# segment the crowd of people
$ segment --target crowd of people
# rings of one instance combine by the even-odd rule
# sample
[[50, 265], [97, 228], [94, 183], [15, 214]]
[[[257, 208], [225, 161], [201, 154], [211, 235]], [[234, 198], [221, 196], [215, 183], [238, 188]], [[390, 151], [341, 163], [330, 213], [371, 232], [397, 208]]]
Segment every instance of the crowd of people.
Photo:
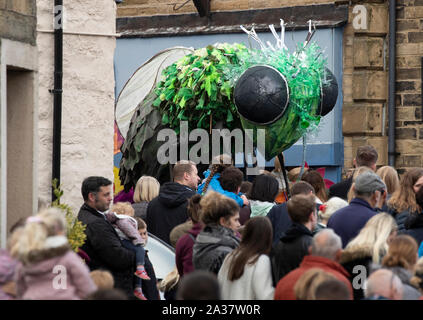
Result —
[[[423, 168], [414, 168], [407, 171], [400, 178], [396, 170], [388, 166], [377, 168], [378, 153], [371, 145], [358, 147], [353, 168], [347, 178], [329, 188], [318, 170], [296, 168], [285, 174], [277, 160], [273, 171], [264, 171], [250, 182], [239, 168], [233, 166], [231, 158], [226, 155], [216, 157], [201, 180], [195, 163], [183, 159], [173, 166], [173, 181], [161, 184], [153, 177], [144, 176], [139, 179], [133, 192], [126, 199], [120, 195], [113, 200], [112, 181], [95, 175], [82, 181], [81, 193], [84, 200], [77, 217], [85, 226], [86, 241], [76, 252], [71, 250], [66, 234], [66, 221], [60, 209], [49, 207], [15, 225], [11, 231], [7, 249], [0, 251], [0, 299], [121, 299], [158, 300], [161, 291], [167, 300], [221, 299], [226, 300], [414, 300], [423, 299], [423, 252]], [[176, 249], [174, 270], [159, 282], [145, 246], [149, 232]], [[283, 175], [290, 177], [289, 190], [284, 180]]]

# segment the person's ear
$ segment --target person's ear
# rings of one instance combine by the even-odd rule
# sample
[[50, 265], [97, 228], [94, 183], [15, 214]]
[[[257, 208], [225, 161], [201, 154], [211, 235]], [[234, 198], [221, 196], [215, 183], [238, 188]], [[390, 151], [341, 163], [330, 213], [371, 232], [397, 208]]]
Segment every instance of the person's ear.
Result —
[[312, 253], [312, 247], [311, 244], [308, 248], [308, 252], [310, 256]]
[[317, 220], [315, 216], [315, 211], [313, 211], [310, 213], [309, 220], [311, 222], [312, 222], [316, 220]]
[[186, 172], [184, 172], [183, 177], [184, 180], [188, 180], [189, 178], [189, 174]]
[[222, 226], [226, 226], [227, 225], [226, 220], [224, 217], [220, 217], [219, 222], [220, 225]]
[[372, 204], [373, 202], [375, 207], [376, 206], [379, 200], [380, 194], [381, 193], [377, 190], [373, 192], [371, 198]]
[[89, 193], [88, 194], [88, 200], [91, 202], [95, 202], [96, 198], [96, 194], [91, 192]]
[[356, 168], [357, 168], [357, 164], [356, 159], [355, 157], [353, 160], [353, 167]]

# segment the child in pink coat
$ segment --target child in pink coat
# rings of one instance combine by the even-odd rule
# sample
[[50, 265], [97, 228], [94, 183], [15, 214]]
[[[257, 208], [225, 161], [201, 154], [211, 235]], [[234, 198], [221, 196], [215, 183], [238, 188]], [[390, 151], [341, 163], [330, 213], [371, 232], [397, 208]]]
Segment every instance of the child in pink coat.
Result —
[[98, 289], [90, 277], [88, 268], [76, 253], [71, 250], [66, 235], [66, 223], [64, 211], [54, 208], [50, 208], [34, 216], [29, 217], [25, 225], [14, 232], [20, 232], [17, 241], [11, 246], [11, 255], [20, 261], [15, 274], [17, 299], [34, 300], [76, 300], [83, 299]]

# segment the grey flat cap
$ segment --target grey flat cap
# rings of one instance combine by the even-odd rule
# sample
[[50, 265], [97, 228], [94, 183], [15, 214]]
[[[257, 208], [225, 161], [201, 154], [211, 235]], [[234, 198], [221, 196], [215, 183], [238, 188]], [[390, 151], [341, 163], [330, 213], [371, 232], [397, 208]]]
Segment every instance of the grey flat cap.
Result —
[[377, 190], [383, 189], [386, 190], [386, 185], [378, 175], [372, 172], [366, 172], [361, 174], [356, 178], [355, 183], [355, 189], [357, 192], [364, 193], [372, 193]]

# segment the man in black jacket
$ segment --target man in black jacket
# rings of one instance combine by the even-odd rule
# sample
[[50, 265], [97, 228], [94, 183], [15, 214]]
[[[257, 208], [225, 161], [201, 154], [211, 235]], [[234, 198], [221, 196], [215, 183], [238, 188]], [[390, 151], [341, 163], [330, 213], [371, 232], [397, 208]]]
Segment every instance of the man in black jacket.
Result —
[[194, 195], [198, 184], [200, 180], [196, 166], [194, 162], [185, 160], [181, 160], [174, 165], [173, 172], [174, 182], [168, 182], [161, 186], [159, 195], [150, 202], [147, 208], [147, 214], [146, 221], [149, 232], [153, 234], [169, 244], [171, 244], [169, 235], [174, 227], [187, 221], [188, 217], [187, 209], [188, 199]]
[[309, 247], [312, 242], [313, 236], [312, 232], [317, 224], [317, 212], [315, 202], [315, 196], [312, 194], [307, 195], [299, 194], [292, 197], [287, 203], [288, 212], [292, 222], [291, 226], [273, 249], [272, 255], [273, 274], [275, 283], [291, 271], [299, 267], [300, 264], [304, 257], [309, 254]]
[[[286, 231], [291, 227], [292, 223], [291, 219], [288, 213], [287, 202], [273, 206], [268, 213], [267, 216], [270, 220], [272, 224], [273, 232], [273, 241], [272, 245], [275, 246], [279, 242], [280, 238], [284, 236]], [[291, 192], [291, 196], [301, 194], [306, 195], [315, 194], [315, 190], [308, 182], [304, 181], [297, 181], [292, 187]], [[317, 208], [320, 205], [316, 205]]]
[[[355, 168], [362, 166], [366, 166], [370, 168], [374, 171], [376, 171], [376, 163], [378, 159], [378, 154], [376, 150], [373, 146], [369, 145], [365, 145], [357, 148], [356, 156], [353, 161], [353, 164]], [[343, 180], [340, 182], [331, 186], [329, 190], [329, 198], [336, 196], [341, 198], [347, 201], [348, 193], [350, 189], [353, 182], [353, 174], [347, 179]]]
[[135, 270], [135, 254], [123, 246], [119, 237], [112, 225], [106, 219], [104, 214], [109, 208], [112, 201], [112, 182], [104, 177], [91, 176], [85, 179], [82, 184], [81, 192], [85, 202], [82, 206], [78, 215], [78, 219], [87, 226], [85, 232], [87, 236], [85, 244], [80, 248], [88, 254], [90, 259], [89, 270], [104, 269], [110, 271], [114, 277], [115, 287], [124, 291], [129, 298], [133, 298], [133, 277]]

